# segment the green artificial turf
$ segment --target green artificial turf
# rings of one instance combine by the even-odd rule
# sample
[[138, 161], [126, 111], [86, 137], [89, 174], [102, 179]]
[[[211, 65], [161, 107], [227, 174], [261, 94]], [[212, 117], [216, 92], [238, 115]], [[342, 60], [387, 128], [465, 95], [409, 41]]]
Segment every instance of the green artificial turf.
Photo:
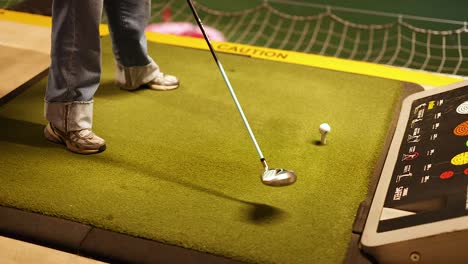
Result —
[[[180, 89], [168, 92], [145, 90], [130, 92], [120, 90], [113, 85], [114, 66], [109, 38], [103, 38], [103, 71], [102, 84], [95, 97], [94, 131], [107, 140], [108, 150], [98, 155], [79, 155], [66, 151], [62, 146], [47, 142], [43, 137], [43, 100], [46, 81], [41, 81], [12, 101], [0, 107], [0, 204], [64, 218], [119, 232], [222, 255], [249, 262], [274, 263], [341, 263], [351, 235], [351, 227], [359, 202], [365, 198], [369, 179], [381, 149], [402, 86], [400, 82], [307, 67], [222, 54], [220, 58], [234, 87], [259, 143], [271, 167], [282, 167], [296, 170], [298, 182], [290, 187], [275, 188], [262, 185], [260, 181], [261, 164], [225, 85], [209, 52], [150, 43], [149, 51], [165, 72], [177, 75], [182, 83]], [[332, 129], [326, 146], [317, 145], [319, 124], [328, 122]]]

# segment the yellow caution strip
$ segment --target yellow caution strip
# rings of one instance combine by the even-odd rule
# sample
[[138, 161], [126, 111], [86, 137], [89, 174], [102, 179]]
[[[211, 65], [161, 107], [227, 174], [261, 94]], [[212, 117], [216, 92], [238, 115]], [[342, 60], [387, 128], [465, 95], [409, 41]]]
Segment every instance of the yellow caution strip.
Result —
[[[260, 47], [234, 43], [224, 42], [214, 42], [213, 40], [212, 45], [217, 52], [222, 52], [281, 62], [297, 64], [339, 71], [366, 75], [415, 83], [433, 86], [443, 86], [464, 80], [462, 78], [435, 74], [427, 72], [371, 63], [318, 55], [289, 51]], [[209, 49], [204, 39], [160, 34], [156, 33], [147, 33], [148, 40], [160, 43], [207, 50]]]
[[40, 26], [51, 27], [52, 23], [51, 22], [51, 18], [47, 16], [18, 12], [2, 9], [0, 9], [0, 20], [5, 20], [22, 23]]
[[[371, 63], [337, 58], [297, 52], [274, 49], [227, 42], [213, 42], [214, 49], [218, 52], [221, 52], [246, 56], [255, 58], [309, 66], [339, 71], [366, 75], [415, 83], [433, 86], [442, 86], [464, 80], [462, 78], [442, 75], [402, 68]], [[166, 44], [199, 49], [208, 50], [208, 46], [203, 39], [154, 33], [147, 33], [147, 37], [149, 41]], [[46, 16], [36, 15], [0, 9], [0, 19], [7, 20], [36, 25], [51, 27], [51, 18]], [[100, 25], [100, 34], [105, 37], [109, 32], [107, 25]]]

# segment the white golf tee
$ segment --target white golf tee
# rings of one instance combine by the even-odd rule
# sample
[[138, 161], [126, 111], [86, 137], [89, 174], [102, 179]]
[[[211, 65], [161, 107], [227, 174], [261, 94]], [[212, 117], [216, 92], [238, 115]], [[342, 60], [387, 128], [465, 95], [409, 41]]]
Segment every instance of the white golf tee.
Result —
[[331, 131], [331, 127], [326, 123], [322, 123], [319, 128], [319, 132], [321, 133], [321, 144], [323, 145], [327, 144], [326, 143], [327, 134]]

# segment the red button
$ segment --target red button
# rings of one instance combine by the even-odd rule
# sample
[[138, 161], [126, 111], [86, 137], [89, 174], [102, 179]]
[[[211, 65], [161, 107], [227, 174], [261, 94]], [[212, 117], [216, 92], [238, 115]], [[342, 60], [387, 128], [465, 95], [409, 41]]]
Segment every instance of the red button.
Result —
[[457, 126], [453, 131], [453, 133], [457, 136], [468, 136], [468, 121], [465, 121]]
[[467, 167], [464, 171], [464, 174], [467, 175], [468, 175], [468, 169]]
[[446, 171], [442, 173], [441, 173], [439, 177], [441, 178], [439, 179], [444, 179], [442, 180], [448, 179], [452, 177], [453, 177], [454, 173], [453, 171]]

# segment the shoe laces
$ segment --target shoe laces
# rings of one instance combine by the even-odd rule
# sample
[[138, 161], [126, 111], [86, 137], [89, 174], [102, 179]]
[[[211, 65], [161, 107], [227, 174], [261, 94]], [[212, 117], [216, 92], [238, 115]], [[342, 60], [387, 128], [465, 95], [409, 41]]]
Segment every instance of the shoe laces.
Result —
[[156, 73], [156, 75], [155, 79], [164, 79], [165, 74], [159, 71]]
[[83, 138], [92, 138], [94, 136], [93, 132], [89, 129], [85, 129], [78, 131], [78, 135]]

